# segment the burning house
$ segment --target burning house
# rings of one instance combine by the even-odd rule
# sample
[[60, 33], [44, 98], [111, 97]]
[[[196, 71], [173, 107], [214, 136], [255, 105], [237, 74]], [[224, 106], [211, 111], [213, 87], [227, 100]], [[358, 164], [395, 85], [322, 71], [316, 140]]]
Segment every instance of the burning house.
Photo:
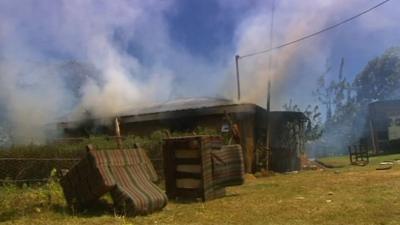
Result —
[[368, 104], [368, 112], [369, 128], [371, 140], [370, 142], [372, 146], [373, 152], [376, 154], [392, 152], [398, 150], [400, 146], [400, 100], [388, 100], [384, 101], [379, 101]]
[[[238, 103], [224, 99], [197, 98], [173, 101], [151, 107], [124, 112], [119, 115], [120, 128], [122, 135], [131, 135], [146, 136], [157, 130], [167, 130], [173, 132], [193, 132], [196, 128], [200, 127], [214, 130], [218, 133], [226, 133], [235, 128], [235, 135], [234, 140], [242, 146], [246, 170], [248, 172], [254, 172], [265, 166], [274, 171], [284, 172], [296, 170], [300, 170], [300, 157], [304, 149], [304, 126], [307, 119], [303, 113], [299, 112], [270, 112], [270, 117], [265, 109], [255, 104], [249, 103]], [[90, 130], [95, 123], [89, 122], [79, 128], [68, 123], [62, 123], [61, 126], [65, 134], [71, 136], [83, 135], [82, 130]], [[103, 128], [101, 132], [107, 132], [107, 128]]]

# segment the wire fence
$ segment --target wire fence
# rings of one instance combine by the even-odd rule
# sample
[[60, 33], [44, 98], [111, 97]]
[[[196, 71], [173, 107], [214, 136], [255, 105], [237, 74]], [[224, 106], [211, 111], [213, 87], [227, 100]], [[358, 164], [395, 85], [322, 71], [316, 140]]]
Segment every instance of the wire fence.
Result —
[[161, 179], [163, 179], [163, 167], [161, 138], [145, 139], [137, 139], [129, 137], [102, 136], [104, 137], [84, 138], [63, 138], [57, 139], [46, 145], [36, 145], [18, 146], [8, 149], [0, 149], [0, 184], [13, 183], [19, 184], [24, 183], [30, 184], [37, 183], [43, 183], [48, 182], [52, 171], [55, 169], [59, 178], [64, 174], [82, 159], [86, 154], [85, 147], [89, 144], [94, 144], [96, 149], [109, 150], [120, 148], [118, 144], [117, 140], [121, 140], [123, 144], [122, 148], [132, 148], [136, 147], [138, 143], [146, 150], [149, 157], [152, 162], [155, 169]]
[[[82, 159], [78, 158], [8, 158], [0, 158], [0, 184], [5, 184], [9, 183], [22, 184], [24, 183], [29, 184], [45, 183], [49, 181], [52, 172], [55, 168], [58, 176], [62, 176], [62, 174], [69, 170], [77, 163]], [[162, 179], [163, 173], [162, 158], [150, 158], [158, 174]]]
[[66, 170], [71, 168], [81, 159], [77, 158], [0, 158], [0, 183], [28, 183], [47, 182], [50, 176], [52, 170], [55, 169], [58, 171]]

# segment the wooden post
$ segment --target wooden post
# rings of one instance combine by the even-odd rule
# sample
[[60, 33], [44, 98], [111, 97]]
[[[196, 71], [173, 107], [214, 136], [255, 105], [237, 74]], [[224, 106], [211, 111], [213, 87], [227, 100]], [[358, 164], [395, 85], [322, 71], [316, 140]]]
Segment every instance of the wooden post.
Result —
[[270, 125], [271, 121], [270, 114], [270, 95], [271, 83], [269, 78], [268, 82], [267, 97], [267, 98], [266, 123], [266, 146], [265, 159], [266, 165], [265, 163], [266, 169], [265, 167], [266, 171], [269, 171], [271, 156], [270, 137], [270, 130], [271, 126]]
[[119, 149], [122, 149], [122, 142], [119, 123], [118, 117], [115, 117], [115, 130], [117, 145]]
[[87, 153], [88, 153], [95, 150], [94, 146], [92, 144], [88, 144], [86, 147], [86, 149]]
[[239, 102], [241, 97], [240, 88], [240, 82], [239, 67], [239, 62], [240, 56], [238, 55], [235, 56], [236, 71], [237, 87], [237, 99]]
[[361, 150], [359, 146], [355, 145], [355, 147], [357, 150], [356, 154], [357, 152], [357, 161], [362, 161], [362, 157]]
[[372, 119], [370, 119], [369, 124], [370, 128], [370, 132], [372, 144], [374, 154], [377, 154], [378, 151], [377, 140], [374, 127]]
[[352, 146], [350, 144], [348, 147], [349, 155], [349, 159], [351, 164], [353, 164], [352, 150]]

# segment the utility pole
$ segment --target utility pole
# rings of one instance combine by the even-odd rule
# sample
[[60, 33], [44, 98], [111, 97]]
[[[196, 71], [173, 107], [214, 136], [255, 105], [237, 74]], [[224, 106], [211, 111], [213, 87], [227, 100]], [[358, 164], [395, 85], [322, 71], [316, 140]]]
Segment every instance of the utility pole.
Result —
[[265, 169], [267, 173], [269, 170], [270, 164], [269, 166], [270, 159], [270, 155], [271, 151], [270, 146], [270, 121], [271, 123], [270, 116], [270, 94], [271, 84], [270, 79], [268, 79], [267, 94], [267, 108], [266, 127], [266, 142], [265, 163]]
[[266, 107], [268, 114], [270, 111], [270, 103], [271, 93], [270, 95], [271, 87], [271, 82], [269, 78], [268, 82], [267, 91], [267, 107]]
[[[269, 170], [270, 165], [269, 165], [271, 149], [270, 148], [270, 131], [271, 127], [270, 125], [271, 121], [270, 116], [270, 108], [271, 88], [271, 74], [272, 60], [272, 56], [270, 53], [268, 61], [268, 68], [269, 72], [268, 76], [267, 93], [267, 102], [266, 109], [267, 107], [266, 136], [266, 154], [265, 152], [266, 157], [265, 162], [266, 160], [266, 171], [270, 171]], [[270, 49], [272, 49], [273, 41], [273, 31], [274, 19], [275, 5], [275, 1], [273, 0], [272, 5], [271, 11], [270, 30]]]
[[344, 61], [344, 57], [341, 58], [339, 73], [339, 81], [342, 81], [343, 75]]
[[236, 72], [237, 86], [237, 98], [239, 102], [241, 97], [240, 88], [240, 83], [239, 68], [239, 61], [240, 57], [241, 56], [237, 55], [235, 57], [236, 68]]

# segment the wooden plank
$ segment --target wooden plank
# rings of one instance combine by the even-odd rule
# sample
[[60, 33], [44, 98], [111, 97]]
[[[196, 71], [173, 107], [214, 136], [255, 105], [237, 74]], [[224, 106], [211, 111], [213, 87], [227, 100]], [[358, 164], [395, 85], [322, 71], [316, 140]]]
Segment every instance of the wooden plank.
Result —
[[199, 149], [200, 145], [199, 141], [201, 137], [197, 136], [193, 136], [191, 137], [184, 137], [176, 139], [167, 139], [166, 142], [172, 143], [173, 149], [192, 149], [194, 150]]
[[200, 156], [200, 151], [196, 149], [192, 150], [194, 149], [179, 149], [175, 150], [175, 157], [178, 158], [199, 158]]
[[176, 172], [176, 179], [183, 178], [187, 178], [202, 179], [201, 173], [194, 173], [180, 172]]
[[201, 159], [199, 158], [195, 158], [191, 159], [187, 158], [183, 159], [176, 159], [178, 158], [175, 159], [176, 165], [181, 164], [201, 164]]
[[200, 188], [201, 182], [202, 181], [198, 179], [194, 179], [187, 178], [183, 179], [177, 179], [176, 182], [176, 187], [179, 188], [193, 189], [197, 189]]
[[[254, 154], [254, 140], [253, 136], [248, 136], [250, 137], [246, 137], [246, 157], [247, 165], [246, 172], [251, 173], [252, 173], [253, 168]], [[247, 133], [251, 133], [251, 135], [253, 135], [252, 131]]]
[[164, 168], [165, 181], [166, 193], [169, 198], [174, 199], [177, 195], [175, 179], [176, 179], [176, 160], [174, 156], [173, 155], [173, 150], [171, 149], [172, 145], [168, 142], [164, 142], [163, 149]]
[[177, 189], [178, 197], [189, 198], [200, 198], [202, 194], [201, 195], [201, 190], [199, 189], [189, 189], [183, 188], [179, 188]]
[[177, 165], [176, 171], [179, 172], [196, 173], [201, 173], [201, 166], [199, 165], [181, 164], [179, 165]]

